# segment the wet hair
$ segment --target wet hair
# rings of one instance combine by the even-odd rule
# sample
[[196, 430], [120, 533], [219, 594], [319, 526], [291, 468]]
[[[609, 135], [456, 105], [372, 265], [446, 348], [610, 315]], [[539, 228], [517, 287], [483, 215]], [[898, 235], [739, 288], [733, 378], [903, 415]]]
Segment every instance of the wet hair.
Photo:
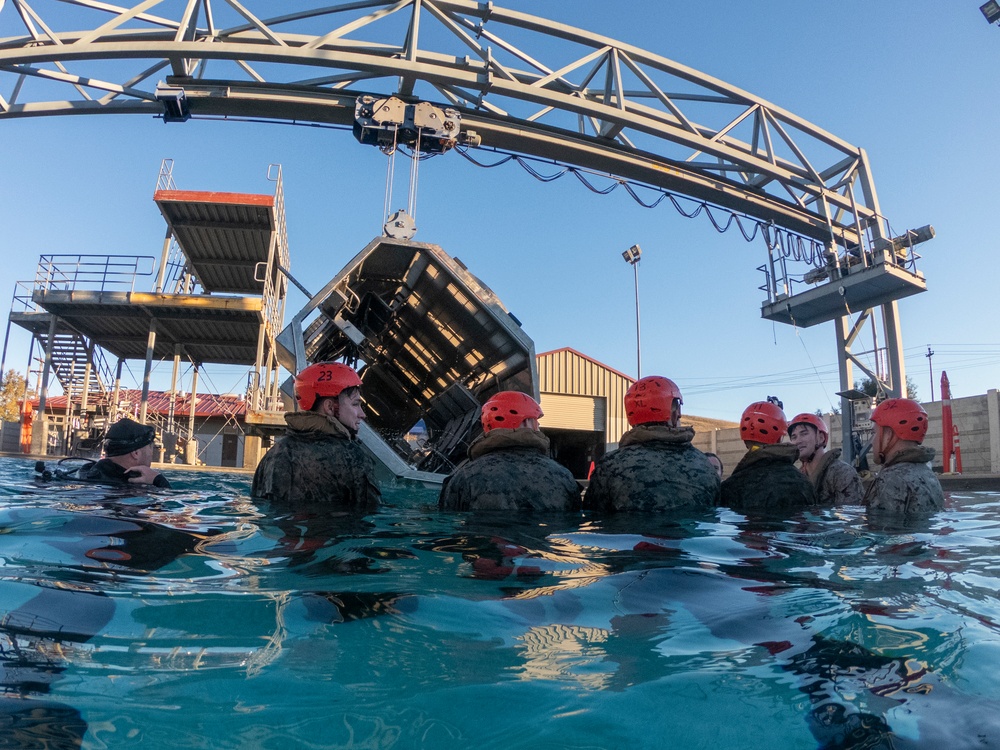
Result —
[[721, 474], [724, 470], [724, 465], [720, 457], [716, 454], [712, 452], [705, 452], [704, 455], [708, 458], [715, 458], [719, 463], [719, 471]]
[[310, 411], [319, 412], [322, 407], [322, 403], [326, 401], [331, 401], [338, 405], [338, 409], [335, 409], [335, 413], [339, 413], [339, 403], [338, 400], [340, 396], [351, 398], [360, 392], [360, 386], [351, 386], [341, 391], [337, 396], [318, 396]]

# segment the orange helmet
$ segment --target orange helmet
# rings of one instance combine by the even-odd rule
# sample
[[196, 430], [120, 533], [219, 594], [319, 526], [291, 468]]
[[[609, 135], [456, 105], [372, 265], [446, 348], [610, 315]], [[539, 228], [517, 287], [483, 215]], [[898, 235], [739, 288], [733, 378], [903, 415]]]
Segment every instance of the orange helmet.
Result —
[[923, 441], [928, 429], [928, 417], [926, 411], [915, 401], [905, 398], [887, 399], [879, 404], [872, 413], [870, 418], [874, 423], [892, 430], [900, 439], [919, 443]]
[[543, 413], [538, 403], [530, 396], [521, 392], [513, 391], [501, 391], [491, 397], [482, 407], [481, 420], [484, 432], [489, 432], [493, 429], [515, 429], [522, 426], [523, 422], [528, 419], [536, 419], [542, 417]]
[[624, 396], [624, 404], [629, 425], [634, 426], [654, 422], [669, 422], [671, 418], [673, 401], [683, 402], [680, 390], [676, 384], [668, 378], [660, 376], [648, 376], [635, 381]]
[[777, 405], [767, 401], [753, 403], [745, 409], [741, 418], [740, 429], [741, 439], [768, 444], [779, 444], [787, 429], [787, 425], [784, 413]]
[[829, 440], [829, 428], [825, 421], [820, 417], [814, 414], [803, 413], [794, 417], [788, 424], [787, 432], [790, 435], [795, 426], [799, 424], [807, 424], [813, 426], [818, 432], [824, 434]]
[[303, 369], [294, 379], [294, 394], [299, 408], [304, 411], [308, 411], [312, 409], [318, 397], [335, 397], [348, 388], [362, 386], [362, 380], [352, 368], [340, 363], [322, 362], [313, 364]]

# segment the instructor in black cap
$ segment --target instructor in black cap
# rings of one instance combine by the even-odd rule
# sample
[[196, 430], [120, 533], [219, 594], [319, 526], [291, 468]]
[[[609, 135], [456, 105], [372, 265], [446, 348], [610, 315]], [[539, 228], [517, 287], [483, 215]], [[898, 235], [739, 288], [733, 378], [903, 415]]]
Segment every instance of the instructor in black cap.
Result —
[[128, 418], [123, 418], [108, 429], [104, 443], [105, 458], [81, 470], [80, 475], [83, 480], [108, 484], [127, 484], [150, 485], [161, 488], [169, 488], [170, 484], [162, 474], [151, 468], [155, 435], [155, 428], [149, 425], [142, 425]]

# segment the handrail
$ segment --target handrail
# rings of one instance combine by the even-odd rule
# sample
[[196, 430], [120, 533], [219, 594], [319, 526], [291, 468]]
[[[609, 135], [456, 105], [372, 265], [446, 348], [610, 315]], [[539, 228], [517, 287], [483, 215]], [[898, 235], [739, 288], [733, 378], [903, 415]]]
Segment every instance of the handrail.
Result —
[[59, 289], [69, 290], [86, 289], [94, 291], [102, 291], [127, 287], [130, 291], [134, 291], [137, 277], [153, 275], [155, 259], [151, 256], [107, 255], [68, 255], [46, 255], [40, 256], [34, 284], [34, 289], [47, 291]]

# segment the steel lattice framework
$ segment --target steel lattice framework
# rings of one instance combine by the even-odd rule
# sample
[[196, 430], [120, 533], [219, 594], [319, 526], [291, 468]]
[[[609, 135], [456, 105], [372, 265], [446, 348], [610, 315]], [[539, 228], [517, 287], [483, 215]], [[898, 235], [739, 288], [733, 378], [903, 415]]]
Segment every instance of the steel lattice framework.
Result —
[[[557, 22], [469, 0], [361, 0], [321, 6], [320, 0], [142, 0], [130, 8], [99, 0], [0, 0], [0, 118], [99, 113], [170, 114], [169, 106], [157, 98], [158, 82], [183, 92], [185, 115], [241, 117], [352, 126], [358, 97], [368, 95], [428, 103], [457, 111], [469, 146], [534, 157], [722, 207], [767, 227], [798, 235], [792, 242], [814, 243], [814, 264], [827, 267], [832, 282], [858, 258], [875, 269], [895, 265], [898, 243], [881, 214], [866, 152], [791, 113], [736, 87], [652, 52]], [[905, 379], [896, 296], [881, 301], [888, 375], [866, 368], [850, 348], [865, 320], [877, 335], [871, 304], [852, 328], [847, 316], [836, 319], [842, 389], [852, 388], [852, 362], [877, 379], [887, 394], [900, 396]], [[769, 231], [764, 233], [771, 251], [788, 241]]]
[[[816, 240], [827, 248], [859, 246], [886, 236], [865, 151], [748, 92], [661, 56], [615, 40], [541, 18], [467, 0], [365, 0], [309, 9], [310, 2], [279, 3], [263, 0], [145, 0], [129, 8], [95, 0], [8, 0], [0, 2], [0, 118], [91, 113], [161, 113], [154, 89], [161, 79], [184, 89], [192, 115], [221, 115], [351, 124], [358, 94], [393, 95], [430, 101], [459, 110], [464, 130], [475, 130], [485, 146], [573, 165], [717, 204]], [[302, 8], [279, 16], [270, 16], [276, 6]]]

